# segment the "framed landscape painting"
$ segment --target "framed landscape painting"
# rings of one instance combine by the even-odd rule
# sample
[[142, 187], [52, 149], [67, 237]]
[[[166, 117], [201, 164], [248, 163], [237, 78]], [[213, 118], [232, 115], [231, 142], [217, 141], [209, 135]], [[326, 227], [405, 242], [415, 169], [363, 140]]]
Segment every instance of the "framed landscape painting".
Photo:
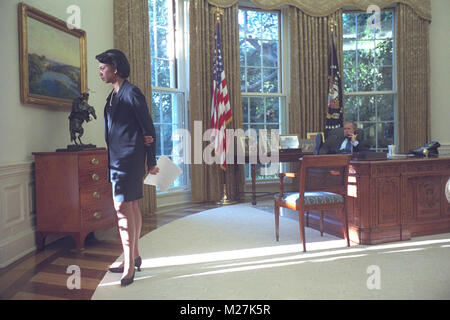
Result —
[[25, 104], [37, 104], [61, 107], [71, 107], [73, 99], [79, 96], [83, 92], [87, 92], [86, 51], [86, 33], [82, 30], [68, 27], [67, 23], [23, 3], [19, 3], [18, 9], [19, 13], [19, 41], [21, 93], [21, 101]]

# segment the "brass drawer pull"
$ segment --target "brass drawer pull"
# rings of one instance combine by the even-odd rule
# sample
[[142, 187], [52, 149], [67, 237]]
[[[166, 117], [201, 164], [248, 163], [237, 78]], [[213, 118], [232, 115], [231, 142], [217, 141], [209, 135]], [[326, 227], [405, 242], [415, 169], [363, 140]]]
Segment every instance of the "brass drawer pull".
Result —
[[94, 218], [98, 220], [99, 219], [100, 219], [102, 215], [101, 214], [100, 212], [95, 212], [93, 215]]
[[92, 175], [92, 180], [97, 181], [99, 180], [99, 175], [95, 173], [93, 174]]
[[96, 158], [92, 158], [91, 163], [95, 165], [98, 165], [99, 164], [99, 160]]
[[100, 193], [99, 192], [95, 192], [94, 191], [93, 196], [95, 199], [99, 199], [100, 197]]

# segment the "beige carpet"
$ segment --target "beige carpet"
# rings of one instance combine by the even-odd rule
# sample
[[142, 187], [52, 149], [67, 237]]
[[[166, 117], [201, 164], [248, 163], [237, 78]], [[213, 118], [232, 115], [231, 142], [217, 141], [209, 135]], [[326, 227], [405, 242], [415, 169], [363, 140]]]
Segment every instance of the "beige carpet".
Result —
[[[325, 234], [321, 238], [318, 231], [307, 228], [307, 253], [302, 253], [297, 221], [283, 216], [280, 220], [280, 242], [275, 242], [273, 213], [258, 209], [246, 204], [241, 204], [209, 210], [176, 220], [153, 231], [140, 239], [140, 249], [143, 260], [143, 270], [137, 273], [133, 284], [124, 288], [120, 287], [120, 274], [107, 273], [91, 299], [234, 299], [446, 299], [450, 299], [450, 233], [417, 238], [408, 241], [372, 246], [353, 245], [348, 249], [344, 240]], [[115, 265], [123, 260], [120, 256]]]

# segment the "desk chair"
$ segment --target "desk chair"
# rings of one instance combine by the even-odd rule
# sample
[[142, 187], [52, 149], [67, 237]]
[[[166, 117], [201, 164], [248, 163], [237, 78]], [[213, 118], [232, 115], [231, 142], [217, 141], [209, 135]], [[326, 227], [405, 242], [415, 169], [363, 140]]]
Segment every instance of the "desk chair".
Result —
[[[276, 241], [279, 241], [279, 215], [280, 207], [298, 211], [300, 234], [304, 252], [306, 252], [304, 213], [310, 210], [321, 210], [321, 236], [323, 233], [323, 211], [329, 209], [337, 209], [341, 212], [343, 231], [347, 241], [347, 246], [350, 246], [346, 206], [349, 164], [352, 155], [346, 154], [344, 155], [306, 155], [302, 157], [300, 173], [280, 173], [280, 192], [275, 199], [275, 217]], [[284, 193], [283, 181], [284, 177], [300, 177], [299, 192], [289, 193]]]

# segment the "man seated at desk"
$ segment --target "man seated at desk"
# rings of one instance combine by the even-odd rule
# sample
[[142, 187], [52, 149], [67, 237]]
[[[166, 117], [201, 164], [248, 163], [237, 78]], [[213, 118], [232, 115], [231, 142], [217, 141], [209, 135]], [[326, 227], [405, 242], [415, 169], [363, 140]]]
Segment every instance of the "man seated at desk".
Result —
[[328, 135], [327, 139], [324, 145], [319, 149], [319, 154], [331, 154], [348, 153], [352, 153], [369, 150], [367, 144], [364, 140], [363, 131], [357, 128], [355, 123], [351, 122], [346, 122], [343, 128], [339, 128], [331, 130]]

